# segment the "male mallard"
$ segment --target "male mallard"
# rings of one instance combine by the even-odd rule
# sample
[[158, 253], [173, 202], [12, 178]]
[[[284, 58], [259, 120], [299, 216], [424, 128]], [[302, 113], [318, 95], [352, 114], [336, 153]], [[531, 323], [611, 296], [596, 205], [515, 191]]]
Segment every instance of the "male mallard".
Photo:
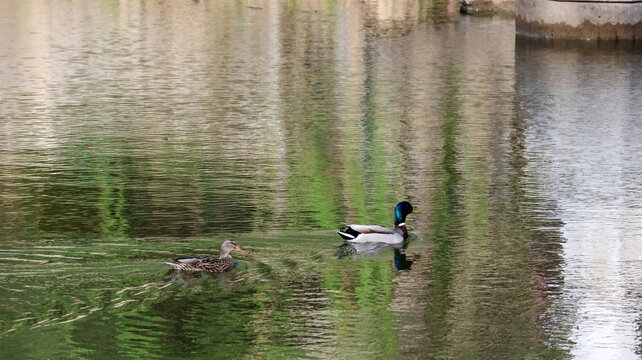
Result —
[[175, 269], [185, 271], [198, 271], [215, 272], [215, 273], [227, 271], [231, 269], [235, 266], [235, 262], [229, 252], [235, 251], [243, 253], [250, 253], [238, 246], [237, 242], [231, 239], [227, 239], [221, 244], [220, 257], [217, 259], [206, 257], [198, 257], [178, 258], [173, 261], [175, 262], [165, 262], [163, 263]]
[[353, 243], [378, 243], [395, 244], [402, 243], [408, 236], [405, 222], [406, 216], [412, 213], [418, 213], [409, 202], [404, 201], [397, 204], [395, 208], [395, 217], [393, 229], [377, 225], [358, 225], [352, 224], [341, 228], [337, 233], [348, 242]]

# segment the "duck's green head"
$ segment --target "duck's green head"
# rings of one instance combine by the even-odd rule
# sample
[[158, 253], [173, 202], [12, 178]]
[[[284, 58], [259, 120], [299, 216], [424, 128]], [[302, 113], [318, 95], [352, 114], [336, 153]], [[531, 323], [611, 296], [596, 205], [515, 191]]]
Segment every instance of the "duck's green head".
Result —
[[398, 225], [406, 222], [406, 216], [412, 213], [418, 213], [419, 211], [413, 209], [412, 205], [408, 202], [407, 201], [403, 201], [403, 202], [398, 203], [395, 208], [395, 220], [394, 225]]

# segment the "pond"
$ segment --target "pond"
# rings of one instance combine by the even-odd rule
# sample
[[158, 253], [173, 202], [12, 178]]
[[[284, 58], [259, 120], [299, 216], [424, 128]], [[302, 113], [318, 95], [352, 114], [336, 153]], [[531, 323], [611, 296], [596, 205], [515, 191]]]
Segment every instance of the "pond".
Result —
[[[3, 359], [215, 359], [434, 359], [605, 359], [635, 359], [642, 356], [642, 208], [639, 201], [642, 188], [642, 51], [633, 44], [559, 44], [515, 38], [513, 19], [460, 17], [457, 2], [391, 1], [197, 1], [92, 0], [77, 2], [7, 0], [0, 3], [0, 313], [0, 351]], [[421, 212], [406, 219], [411, 235], [403, 248], [346, 246], [335, 231], [348, 222], [392, 225], [394, 204], [407, 199]], [[181, 274], [162, 264], [180, 255], [216, 255], [223, 239], [232, 237], [251, 253], [235, 255], [236, 269], [222, 274]]]

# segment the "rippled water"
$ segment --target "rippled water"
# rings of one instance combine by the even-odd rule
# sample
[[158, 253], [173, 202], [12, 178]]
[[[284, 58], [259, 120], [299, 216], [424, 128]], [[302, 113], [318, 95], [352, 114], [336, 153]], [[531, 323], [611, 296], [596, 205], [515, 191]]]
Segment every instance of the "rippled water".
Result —
[[[0, 350], [3, 358], [249, 358], [438, 358], [635, 359], [642, 354], [640, 212], [642, 133], [642, 54], [633, 44], [551, 44], [516, 39], [512, 20], [458, 16], [458, 1], [441, 3], [378, 1], [353, 2], [97, 1], [72, 2], [11, 0], [0, 2], [0, 172]], [[422, 211], [407, 218], [412, 235], [405, 249], [344, 246], [333, 231], [346, 222], [391, 224], [393, 204], [405, 198]], [[233, 237], [252, 253], [239, 255], [235, 271], [216, 275], [185, 275], [171, 272], [161, 263], [179, 255], [213, 254], [226, 237]]]

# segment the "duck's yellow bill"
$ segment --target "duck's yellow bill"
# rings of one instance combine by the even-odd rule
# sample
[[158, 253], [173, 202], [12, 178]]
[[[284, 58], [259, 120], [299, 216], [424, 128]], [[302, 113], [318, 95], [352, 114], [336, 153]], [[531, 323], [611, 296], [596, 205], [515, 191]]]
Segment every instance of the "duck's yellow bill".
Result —
[[413, 209], [412, 213], [421, 213], [419, 210], [415, 210]]
[[239, 247], [237, 247], [233, 250], [235, 251], [243, 253], [248, 253], [250, 252], [246, 250]]

